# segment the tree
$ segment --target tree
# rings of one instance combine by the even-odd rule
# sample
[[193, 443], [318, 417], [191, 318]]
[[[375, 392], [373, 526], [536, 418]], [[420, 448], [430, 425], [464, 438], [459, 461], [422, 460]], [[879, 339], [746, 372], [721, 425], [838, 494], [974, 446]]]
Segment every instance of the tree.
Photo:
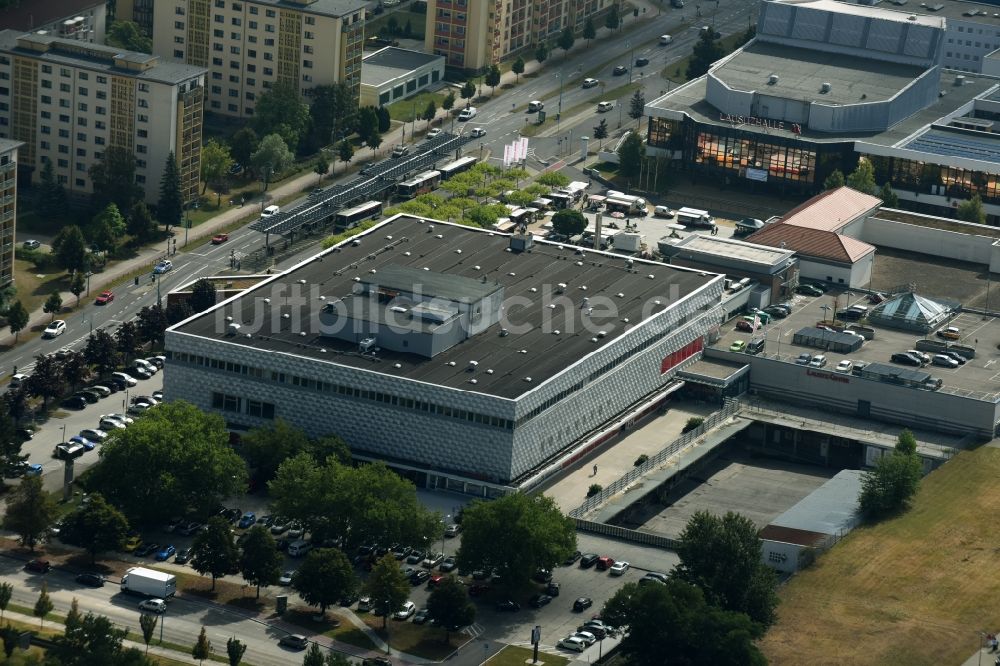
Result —
[[773, 624], [777, 602], [775, 573], [761, 561], [761, 544], [756, 526], [749, 518], [732, 512], [720, 517], [701, 510], [691, 517], [681, 534], [677, 552], [681, 563], [673, 570], [673, 577], [699, 587], [709, 603], [728, 610], [746, 613], [750, 619], [766, 628]]
[[858, 162], [857, 166], [853, 172], [846, 177], [846, 185], [853, 189], [866, 194], [875, 194], [876, 190], [873, 167], [870, 161], [862, 157]]
[[133, 206], [130, 212], [126, 227], [127, 232], [133, 236], [137, 242], [143, 243], [149, 240], [152, 236], [155, 230], [155, 222], [146, 204], [142, 201], [138, 201]]
[[242, 642], [234, 636], [227, 641], [227, 655], [230, 666], [239, 666], [240, 663], [247, 649], [247, 644], [242, 643]]
[[13, 591], [13, 585], [8, 582], [0, 582], [0, 621], [3, 617], [3, 614], [6, 610], [11, 600]]
[[47, 591], [47, 583], [43, 582], [39, 596], [33, 608], [33, 616], [40, 618], [40, 626], [44, 626], [44, 622], [45, 616], [52, 612], [54, 605]]
[[357, 134], [363, 139], [366, 137], [378, 132], [379, 122], [377, 114], [373, 107], [363, 107], [359, 112]]
[[603, 147], [603, 139], [607, 138], [609, 134], [607, 120], [602, 118], [598, 126], [593, 127], [593, 137], [600, 140], [599, 149]]
[[455, 96], [454, 91], [450, 90], [442, 102], [442, 108], [446, 111], [450, 111], [454, 106], [455, 100]]
[[273, 174], [280, 174], [290, 166], [294, 160], [294, 156], [283, 138], [278, 134], [269, 134], [261, 140], [258, 148], [251, 157], [251, 161], [255, 169], [264, 176], [265, 191]]
[[19, 332], [25, 328], [29, 321], [29, 314], [19, 299], [10, 306], [6, 315], [11, 333], [15, 334], [15, 343], [19, 336]]
[[882, 199], [884, 207], [894, 208], [898, 208], [899, 204], [899, 198], [892, 188], [891, 183], [887, 181], [883, 185], [880, 190], [878, 195], [881, 200]]
[[184, 202], [181, 189], [179, 168], [173, 151], [170, 151], [166, 160], [164, 171], [160, 181], [160, 190], [157, 206], [157, 218], [169, 233], [170, 226], [180, 226], [184, 208]]
[[66, 191], [62, 184], [58, 182], [55, 176], [52, 161], [44, 158], [40, 177], [40, 181], [37, 190], [36, 208], [41, 218], [57, 218], [66, 214], [68, 206]]
[[391, 127], [391, 115], [387, 108], [380, 106], [375, 109], [376, 116], [378, 121], [378, 130], [381, 134], [387, 132]]
[[549, 50], [546, 44], [541, 41], [536, 48], [534, 55], [536, 60], [539, 64], [543, 63], [548, 57], [549, 53]]
[[6, 512], [3, 519], [3, 528], [17, 534], [21, 542], [33, 552], [58, 516], [56, 504], [50, 495], [44, 491], [41, 478], [37, 476], [29, 476], [22, 479], [20, 484], [9, 490], [6, 499]]
[[349, 163], [352, 159], [354, 154], [354, 149], [350, 142], [346, 139], [343, 139], [340, 143], [338, 149], [338, 156], [340, 160], [345, 163]]
[[60, 266], [71, 272], [78, 272], [84, 270], [87, 265], [87, 252], [86, 243], [83, 233], [77, 225], [69, 225], [62, 228], [53, 240], [52, 249]]
[[210, 575], [212, 579], [212, 588], [214, 591], [217, 578], [224, 576], [232, 571], [239, 561], [239, 555], [233, 539], [229, 523], [222, 518], [214, 515], [208, 522], [207, 529], [199, 534], [193, 542], [191, 563], [193, 568], [203, 575]]
[[637, 176], [640, 172], [642, 163], [645, 158], [645, 146], [639, 133], [632, 133], [627, 136], [618, 149], [619, 163], [619, 174], [624, 177], [629, 178]]
[[165, 313], [167, 319], [168, 325], [173, 325], [180, 322], [194, 314], [190, 307], [186, 301], [176, 301], [168, 305]]
[[[201, 152], [201, 177], [204, 182], [202, 193], [204, 194], [210, 184], [215, 184], [218, 191], [218, 185], [229, 172], [234, 163], [229, 147], [213, 138], [204, 145]], [[217, 206], [222, 194], [217, 192]]]
[[572, 520], [565, 516], [550, 497], [515, 493], [490, 502], [475, 502], [464, 510], [462, 543], [457, 554], [460, 569], [496, 569], [505, 587], [516, 589], [525, 584], [533, 572], [539, 569], [553, 569], [576, 549], [576, 534]]
[[557, 41], [557, 45], [564, 50], [564, 58], [575, 42], [575, 36], [572, 27], [567, 26], [561, 33]]
[[[319, 548], [309, 552], [302, 564], [296, 571], [292, 579], [292, 586], [308, 604], [320, 606], [320, 615], [325, 616], [327, 607], [353, 592], [358, 584], [352, 564], [343, 551], [335, 548]], [[395, 559], [391, 558], [398, 569]], [[279, 562], [284, 558], [279, 558]]]
[[376, 151], [383, 141], [381, 135], [375, 132], [364, 138], [366, 146], [373, 150], [373, 155], [375, 155]]
[[108, 45], [148, 54], [152, 53], [152, 41], [150, 37], [145, 36], [137, 23], [125, 20], [115, 20], [108, 29], [105, 41]]
[[78, 598], [74, 597], [71, 602], [71, 607], [66, 616], [64, 623], [65, 631], [72, 631], [80, 627], [82, 623], [82, 616], [79, 610]]
[[519, 76], [524, 73], [525, 69], [525, 60], [519, 56], [511, 65], [511, 70], [516, 76], [516, 83], [519, 83]]
[[90, 374], [90, 369], [82, 352], [78, 351], [70, 351], [62, 358], [61, 369], [63, 379], [74, 389], [78, 387]]
[[63, 303], [60, 295], [58, 291], [54, 291], [49, 296], [43, 305], [43, 311], [51, 315], [50, 321], [54, 321], [54, 316], [61, 311]]
[[610, 9], [605, 18], [605, 27], [612, 31], [620, 27], [622, 20], [617, 3], [613, 3], [610, 8]]
[[917, 442], [910, 430], [903, 430], [898, 437], [895, 449], [879, 458], [873, 470], [863, 472], [861, 479], [861, 490], [859, 494], [859, 507], [862, 514], [866, 519], [877, 520], [897, 513], [905, 509], [918, 488], [922, 475], [922, 462], [916, 451]]
[[118, 346], [115, 340], [105, 329], [98, 329], [89, 335], [83, 354], [87, 362], [95, 366], [98, 374], [105, 375], [117, 367], [119, 360]]
[[[139, 420], [103, 443], [100, 464], [91, 469], [89, 480], [90, 490], [101, 493], [111, 503], [119, 508], [135, 527], [162, 523], [177, 515], [209, 516], [224, 498], [246, 491], [246, 463], [232, 450], [224, 420], [219, 415], [206, 413], [186, 402], [177, 400], [165, 403], [148, 412]], [[183, 433], [183, 446], [178, 445], [178, 433]]]
[[453, 628], [467, 626], [475, 622], [476, 608], [469, 600], [465, 586], [452, 576], [447, 576], [431, 593], [428, 598], [427, 605], [430, 618], [445, 629], [445, 643], [449, 643], [450, 633]]
[[596, 29], [592, 19], [592, 17], [588, 17], [583, 28], [582, 33], [583, 38], [587, 40], [588, 49], [590, 45], [590, 41], [596, 37]]
[[288, 147], [294, 149], [305, 135], [310, 121], [309, 107], [302, 101], [297, 85], [279, 82], [259, 96], [254, 109], [253, 127], [259, 136], [278, 134]]
[[309, 450], [309, 440], [303, 431], [291, 425], [280, 417], [267, 426], [250, 430], [241, 439], [242, 453], [255, 473], [257, 481], [267, 482], [274, 478], [281, 463], [300, 453]]
[[318, 643], [312, 642], [303, 657], [303, 666], [324, 666], [324, 657], [319, 647]]
[[141, 631], [146, 648], [147, 655], [149, 646], [152, 641], [155, 629], [158, 623], [158, 616], [150, 613], [142, 613], [139, 617], [139, 622]]
[[203, 312], [216, 304], [217, 296], [217, 291], [215, 285], [209, 279], [203, 278], [195, 282], [192, 287], [191, 294], [188, 301], [193, 313]]
[[460, 97], [464, 100], [470, 100], [475, 97], [476, 88], [474, 83], [470, 80], [467, 80], [463, 85], [460, 90]]
[[230, 153], [235, 162], [240, 164], [245, 167], [250, 166], [253, 153], [257, 150], [259, 143], [259, 137], [252, 127], [244, 126], [232, 135], [230, 139]]
[[836, 168], [824, 181], [824, 189], [828, 190], [836, 189], [845, 186], [845, 178], [843, 172]]
[[61, 362], [53, 355], [36, 355], [35, 360], [35, 367], [27, 383], [27, 388], [32, 395], [42, 397], [46, 403], [51, 399], [57, 399], [65, 393], [66, 383], [62, 373]]
[[0, 638], [2, 638], [4, 654], [9, 661], [19, 645], [21, 633], [19, 630], [15, 629], [8, 623], [0, 631]]
[[204, 660], [209, 658], [212, 652], [211, 643], [207, 636], [206, 631], [204, 626], [202, 626], [198, 639], [192, 649], [191, 654], [193, 658], [199, 660], [199, 663], [203, 663]]
[[124, 357], [126, 363], [130, 356], [137, 355], [140, 348], [140, 342], [138, 328], [134, 321], [128, 320], [119, 325], [114, 334], [118, 349]]
[[986, 213], [983, 207], [981, 196], [977, 192], [971, 199], [960, 204], [956, 211], [958, 219], [973, 223], [984, 224], [986, 220]]
[[700, 32], [699, 40], [695, 45], [686, 70], [686, 76], [688, 80], [698, 78], [706, 74], [712, 65], [724, 55], [724, 50], [717, 40], [715, 30], [704, 30]]
[[259, 599], [261, 586], [268, 586], [277, 583], [281, 575], [282, 555], [278, 550], [274, 539], [268, 530], [262, 526], [255, 526], [249, 531], [240, 556], [240, 569], [244, 579], [250, 584], [256, 586], [256, 595]]
[[484, 82], [491, 87], [491, 96], [495, 96], [495, 87], [501, 83], [501, 73], [498, 66], [494, 64], [490, 66], [485, 75]]
[[421, 119], [425, 120], [429, 125], [431, 121], [433, 121], [437, 113], [437, 108], [435, 103], [433, 99], [430, 99], [421, 116]]
[[566, 175], [556, 171], [550, 171], [540, 175], [536, 182], [547, 187], [552, 188], [564, 187], [569, 184], [570, 180]]
[[318, 176], [318, 185], [321, 184], [324, 177], [329, 169], [330, 165], [328, 160], [322, 151], [317, 156], [313, 170]]
[[118, 509], [108, 504], [100, 494], [90, 494], [90, 502], [71, 513], [64, 519], [60, 532], [60, 541], [83, 548], [90, 554], [92, 564], [96, 562], [96, 554], [100, 552], [120, 549], [126, 540], [129, 528], [126, 518]]
[[411, 585], [392, 554], [389, 553], [376, 562], [365, 584], [365, 591], [372, 601], [373, 610], [383, 618], [382, 629], [386, 628], [386, 618], [400, 609], [409, 596]]
[[[17, 432], [15, 418], [11, 413], [10, 406], [13, 401], [9, 392], [0, 402], [0, 475], [4, 478], [10, 478], [16, 475], [27, 458], [27, 456], [20, 453], [22, 446], [20, 438]], [[2, 619], [2, 609], [0, 609], [0, 619]]]
[[555, 232], [564, 236], [571, 237], [583, 233], [587, 226], [587, 220], [581, 212], [575, 209], [568, 208], [557, 211], [553, 216], [551, 221]]
[[645, 104], [644, 95], [641, 88], [635, 91], [630, 101], [630, 106], [628, 114], [633, 119], [638, 120], [643, 117]]
[[117, 246], [119, 241], [124, 235], [126, 231], [126, 223], [115, 203], [109, 203], [101, 212], [96, 215], [88, 226], [88, 235], [92, 246], [98, 250], [106, 253], [114, 250]]
[[162, 342], [168, 325], [165, 310], [159, 305], [145, 306], [137, 313], [136, 325], [139, 338], [144, 342], [156, 345]]
[[132, 151], [120, 146], [109, 146], [104, 152], [104, 156], [102, 160], [93, 164], [88, 171], [92, 182], [93, 189], [92, 202], [95, 210], [99, 210], [114, 202], [120, 210], [131, 210], [134, 203], [142, 198], [144, 192], [135, 182], [136, 161]]
[[128, 629], [119, 629], [106, 617], [88, 613], [71, 627], [67, 625], [64, 633], [51, 638], [53, 644], [47, 651], [46, 664], [57, 664], [61, 666], [154, 666], [152, 662], [137, 649], [124, 647], [122, 643], [128, 635]]
[[628, 583], [618, 590], [601, 611], [601, 618], [607, 625], [620, 631], [623, 637], [620, 647], [625, 662], [633, 666], [662, 666], [696, 664], [713, 664], [725, 666], [763, 666], [767, 663], [754, 642], [763, 635], [763, 627], [751, 621], [744, 613], [724, 610], [708, 604], [701, 590], [685, 581], [671, 580], [665, 585], [641, 585]]
[[86, 279], [81, 271], [75, 271], [71, 278], [69, 290], [76, 297], [76, 305], [79, 306], [80, 296], [86, 289]]
[[336, 143], [338, 137], [345, 137], [353, 131], [357, 124], [358, 107], [350, 88], [346, 83], [340, 82], [330, 85], [317, 85], [312, 90], [312, 103], [309, 109], [316, 146]]

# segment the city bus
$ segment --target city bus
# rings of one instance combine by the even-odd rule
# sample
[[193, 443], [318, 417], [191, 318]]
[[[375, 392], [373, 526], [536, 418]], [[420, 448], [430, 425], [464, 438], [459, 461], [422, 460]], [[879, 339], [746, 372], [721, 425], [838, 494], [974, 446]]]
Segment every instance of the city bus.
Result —
[[382, 213], [382, 202], [378, 201], [369, 201], [351, 208], [342, 210], [337, 213], [335, 219], [335, 225], [342, 228], [349, 228], [353, 227], [363, 220], [372, 219], [380, 217]]
[[397, 196], [404, 198], [412, 198], [422, 194], [428, 193], [437, 187], [441, 178], [441, 171], [432, 170], [420, 173], [408, 180], [399, 183], [396, 190]]
[[466, 156], [447, 164], [440, 168], [441, 180], [444, 181], [459, 173], [466, 171], [476, 164], [477, 158], [470, 156]]

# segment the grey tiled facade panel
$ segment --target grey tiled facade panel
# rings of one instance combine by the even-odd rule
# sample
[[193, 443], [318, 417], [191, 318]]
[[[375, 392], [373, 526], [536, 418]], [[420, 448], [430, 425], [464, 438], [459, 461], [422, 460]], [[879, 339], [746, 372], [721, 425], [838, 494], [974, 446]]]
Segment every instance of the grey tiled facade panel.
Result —
[[[523, 474], [616, 414], [671, 380], [677, 368], [661, 376], [660, 368], [663, 357], [705, 334], [719, 319], [711, 304], [718, 302], [721, 278], [646, 324], [515, 401], [485, 394], [458, 390], [331, 363], [168, 331], [165, 348], [174, 353], [194, 354], [263, 369], [264, 379], [178, 362], [169, 362], [164, 373], [164, 392], [173, 398], [188, 400], [205, 411], [212, 411], [213, 392], [275, 405], [275, 415], [315, 436], [338, 434], [354, 449], [419, 467], [502, 483]], [[602, 376], [511, 431], [405, 408], [271, 381], [271, 371], [372, 391], [376, 391], [510, 420], [527, 413], [630, 349], [674, 326], [683, 317], [692, 317], [675, 331], [608, 371]], [[231, 423], [254, 427], [271, 422], [243, 414], [219, 411]]]

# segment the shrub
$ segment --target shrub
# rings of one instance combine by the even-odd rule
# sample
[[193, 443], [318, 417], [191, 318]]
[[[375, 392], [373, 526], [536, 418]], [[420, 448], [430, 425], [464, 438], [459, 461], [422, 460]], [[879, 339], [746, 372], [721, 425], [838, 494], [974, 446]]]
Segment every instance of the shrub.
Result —
[[700, 417], [692, 417], [687, 420], [682, 430], [682, 433], [686, 433], [694, 430], [701, 426], [704, 422], [704, 418]]
[[634, 462], [634, 466], [636, 467], [640, 466], [644, 464], [649, 460], [649, 456], [645, 454], [641, 454]]
[[602, 484], [595, 484], [590, 485], [587, 492], [587, 497], [589, 498], [598, 494], [603, 490]]

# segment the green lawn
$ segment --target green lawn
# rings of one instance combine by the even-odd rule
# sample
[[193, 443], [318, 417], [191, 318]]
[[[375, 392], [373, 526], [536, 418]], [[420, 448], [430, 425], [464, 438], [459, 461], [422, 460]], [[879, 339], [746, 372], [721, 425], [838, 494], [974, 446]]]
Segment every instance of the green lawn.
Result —
[[997, 575], [998, 549], [994, 521], [996, 507], [1000, 504], [1000, 448], [984, 447], [974, 451], [962, 452], [923, 480], [910, 510], [897, 518], [856, 529], [808, 569], [795, 575], [779, 592], [778, 620], [759, 644], [770, 663], [900, 664], [906, 666], [962, 663], [975, 651], [979, 632], [997, 630], [996, 601], [1000, 596], [1000, 579]]
[[[391, 104], [387, 107], [392, 120], [404, 122], [411, 122], [416, 114], [418, 120], [426, 108], [429, 101], [434, 101], [437, 109], [441, 109], [441, 105], [447, 94], [446, 92], [422, 92], [412, 97], [400, 100]], [[459, 99], [456, 99], [456, 107], [458, 104]]]
[[[41, 306], [52, 291], [67, 291], [69, 287], [69, 276], [65, 271], [53, 268], [43, 274], [37, 272], [33, 263], [24, 260], [16, 259], [14, 267], [14, 277], [17, 288], [17, 296], [29, 313]], [[64, 302], [64, 307], [75, 306], [76, 298], [71, 297]], [[23, 330], [21, 338], [28, 332]]]
[[402, 38], [423, 39], [425, 34], [425, 26], [426, 14], [401, 9], [397, 11], [387, 11], [366, 22], [365, 29], [366, 37], [379, 35], [382, 28], [388, 26], [390, 19], [394, 17], [400, 31], [404, 30], [408, 21], [412, 29], [409, 35], [398, 34], [392, 37], [396, 39]]
[[411, 622], [403, 622], [390, 619], [385, 630], [382, 629], [382, 618], [366, 614], [360, 617], [366, 624], [377, 632], [382, 639], [387, 641], [392, 649], [405, 652], [432, 661], [441, 661], [467, 641], [468, 637], [464, 634], [452, 633], [448, 643], [444, 643], [445, 633], [443, 629], [428, 625], [418, 625]]
[[[533, 656], [533, 651], [527, 648], [512, 646], [508, 646], [485, 662], [483, 666], [523, 666], [527, 663], [530, 663]], [[545, 666], [565, 666], [570, 660], [562, 656], [539, 652], [539, 661], [544, 662]]]

